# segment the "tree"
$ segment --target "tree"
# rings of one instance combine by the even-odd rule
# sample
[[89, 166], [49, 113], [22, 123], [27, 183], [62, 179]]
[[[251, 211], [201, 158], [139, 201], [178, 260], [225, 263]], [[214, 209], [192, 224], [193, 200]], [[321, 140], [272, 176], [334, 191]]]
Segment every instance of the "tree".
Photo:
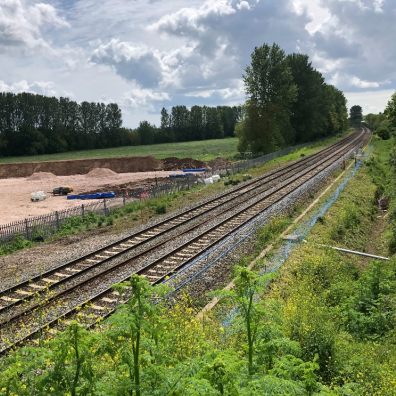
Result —
[[387, 106], [385, 110], [385, 114], [387, 118], [391, 123], [392, 128], [393, 127], [396, 127], [396, 91], [392, 96], [390, 100], [388, 101]]
[[138, 126], [137, 131], [139, 138], [140, 144], [146, 145], [155, 143], [154, 142], [154, 141], [156, 130], [155, 126], [151, 125], [148, 121], [143, 121], [139, 123], [139, 128]]
[[362, 111], [362, 107], [358, 105], [355, 105], [350, 108], [350, 118], [349, 116], [350, 125], [354, 127], [358, 127], [361, 126], [361, 123], [363, 119]]
[[364, 121], [367, 125], [370, 130], [375, 131], [376, 131], [379, 126], [380, 126], [382, 122], [386, 120], [386, 118], [385, 114], [380, 112], [381, 113], [377, 114], [370, 113], [364, 116]]
[[246, 68], [244, 77], [245, 89], [248, 96], [247, 105], [247, 118], [243, 134], [246, 136], [242, 139], [246, 141], [251, 151], [266, 153], [284, 145], [285, 141], [290, 142], [293, 140], [290, 119], [290, 112], [292, 103], [296, 100], [297, 89], [294, 83], [291, 71], [288, 65], [284, 51], [276, 44], [270, 46], [265, 44], [260, 47], [256, 47], [251, 56], [251, 65]]
[[326, 126], [326, 118], [325, 88], [324, 79], [320, 72], [314, 69], [307, 55], [299, 54], [292, 54], [287, 56], [287, 61], [293, 77], [293, 80], [297, 87], [297, 95], [296, 100], [292, 106], [291, 123], [295, 133], [296, 141], [301, 142], [313, 140], [322, 134]]

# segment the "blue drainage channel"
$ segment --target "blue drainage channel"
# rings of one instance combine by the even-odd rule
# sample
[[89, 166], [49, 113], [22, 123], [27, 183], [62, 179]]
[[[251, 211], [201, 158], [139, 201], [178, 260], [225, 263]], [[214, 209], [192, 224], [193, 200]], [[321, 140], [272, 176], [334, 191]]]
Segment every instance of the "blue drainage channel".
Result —
[[[341, 193], [363, 164], [361, 159], [356, 162], [356, 163], [352, 169], [348, 171], [342, 182], [340, 183], [335, 191], [319, 209], [313, 213], [309, 219], [296, 228], [293, 234], [296, 238], [289, 240], [285, 240], [283, 244], [271, 258], [265, 268], [260, 271], [260, 275], [276, 272], [285, 262], [292, 252], [309, 233], [319, 218], [323, 217], [338, 199]], [[232, 308], [223, 321], [223, 326], [226, 327], [231, 324], [238, 312], [237, 308]]]
[[320, 217], [323, 217], [338, 199], [341, 193], [345, 188], [349, 182], [355, 175], [362, 165], [362, 160], [359, 160], [350, 171], [348, 171], [342, 182], [338, 186], [334, 192], [322, 206], [315, 212], [312, 215], [309, 219], [296, 228], [292, 235], [296, 237], [290, 240], [286, 240], [271, 260], [267, 270], [262, 270], [259, 274], [275, 272], [283, 265], [283, 263], [287, 260], [291, 253], [309, 233]]

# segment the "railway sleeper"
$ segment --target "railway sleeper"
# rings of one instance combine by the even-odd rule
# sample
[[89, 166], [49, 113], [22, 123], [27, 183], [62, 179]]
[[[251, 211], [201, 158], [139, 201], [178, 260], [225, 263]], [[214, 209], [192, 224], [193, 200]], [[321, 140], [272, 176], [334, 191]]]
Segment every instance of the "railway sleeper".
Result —
[[1, 297], [0, 298], [1, 299], [4, 301], [9, 302], [16, 302], [22, 299], [18, 298], [16, 298], [7, 296], [3, 296]]
[[31, 291], [27, 291], [22, 289], [19, 289], [14, 292], [17, 294], [23, 295], [25, 296], [29, 296], [33, 294], [35, 292]]
[[43, 285], [39, 285], [34, 283], [30, 283], [29, 286], [30, 287], [37, 290], [42, 290], [47, 288], [47, 286]]
[[59, 280], [48, 278], [42, 278], [42, 281], [49, 283], [57, 283], [58, 281]]
[[60, 278], [63, 278], [68, 277], [71, 275], [69, 274], [65, 274], [60, 272], [56, 272], [55, 274], [54, 272], [54, 275]]

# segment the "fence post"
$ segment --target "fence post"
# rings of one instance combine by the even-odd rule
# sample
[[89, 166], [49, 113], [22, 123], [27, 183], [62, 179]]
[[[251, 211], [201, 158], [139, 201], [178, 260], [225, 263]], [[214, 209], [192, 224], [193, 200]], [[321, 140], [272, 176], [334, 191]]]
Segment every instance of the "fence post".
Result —
[[124, 190], [123, 192], [123, 206], [125, 206], [126, 202], [126, 195]]
[[84, 204], [82, 204], [81, 207], [81, 216], [83, 217], [85, 215], [85, 211]]
[[106, 204], [106, 200], [104, 197], [103, 201], [104, 209], [104, 214], [107, 215], [108, 213]]
[[26, 234], [26, 239], [30, 239], [29, 236], [29, 231], [28, 220], [29, 219], [25, 218], [25, 222]]
[[58, 211], [55, 211], [56, 223], [56, 227], [58, 231], [60, 228], [59, 218], [59, 214]]

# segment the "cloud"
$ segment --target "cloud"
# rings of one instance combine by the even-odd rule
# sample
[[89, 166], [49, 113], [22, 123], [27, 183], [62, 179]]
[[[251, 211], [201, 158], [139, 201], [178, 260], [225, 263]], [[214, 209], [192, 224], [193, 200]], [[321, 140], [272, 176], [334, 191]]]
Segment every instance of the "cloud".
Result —
[[364, 89], [368, 88], [377, 89], [386, 84], [395, 84], [396, 76], [396, 70], [393, 66], [396, 62], [396, 47], [393, 42], [396, 35], [396, 25], [394, 21], [396, 14], [396, 3], [392, 0], [338, 0], [326, 1], [322, 0], [320, 4], [329, 16], [313, 36], [313, 51], [324, 59], [331, 63], [342, 59], [335, 71], [346, 76], [356, 76], [355, 80], [348, 82], [345, 77], [340, 86], [341, 90], [352, 86], [356, 89]]
[[268, 2], [253, 0], [248, 1], [232, 0], [208, 0], [199, 6], [184, 8], [164, 16], [148, 27], [148, 31], [163, 35], [169, 38], [176, 38], [183, 44], [176, 50], [172, 51], [170, 56], [162, 55], [165, 72], [163, 83], [168, 87], [173, 86], [184, 89], [186, 93], [202, 91], [203, 96], [222, 90], [227, 90], [235, 79], [240, 79], [245, 66], [250, 63], [250, 55], [255, 46], [268, 42], [277, 42], [290, 51], [296, 51], [300, 41], [309, 35], [304, 26], [309, 20], [305, 14], [299, 15], [290, 6], [289, 1]]
[[158, 51], [152, 50], [144, 46], [138, 46], [131, 43], [120, 41], [116, 39], [112, 39], [107, 43], [100, 44], [93, 52], [91, 57], [91, 61], [100, 64], [104, 64], [112, 66], [118, 74], [128, 80], [134, 80], [146, 87], [157, 86], [162, 79], [162, 69], [160, 55]]
[[[213, 22], [225, 16], [234, 14], [236, 11], [228, 0], [217, 0], [213, 1], [205, 1], [199, 8], [184, 8], [174, 13], [163, 16], [160, 20], [151, 25], [149, 28], [156, 31], [181, 36], [190, 36], [200, 32], [204, 32], [208, 22], [214, 23]], [[245, 0], [243, 3], [247, 3]]]
[[121, 105], [125, 108], [130, 109], [144, 109], [147, 111], [155, 111], [154, 103], [157, 102], [163, 103], [165, 101], [169, 101], [170, 99], [169, 95], [165, 92], [154, 91], [149, 89], [144, 89], [137, 86], [124, 94]]
[[346, 89], [352, 89], [357, 88], [361, 89], [380, 88], [390, 84], [390, 80], [380, 81], [369, 81], [360, 79], [358, 76], [350, 75], [344, 72], [337, 71], [332, 75], [330, 79], [330, 83], [336, 86], [342, 86]]
[[56, 10], [52, 5], [45, 3], [38, 3], [34, 5], [28, 5], [21, 0], [0, 0], [0, 47], [6, 47], [24, 46], [31, 49], [38, 47], [50, 47], [43, 35], [43, 31], [48, 28], [55, 27], [55, 28], [70, 27], [66, 20], [59, 16]]
[[45, 95], [50, 96], [54, 96], [62, 94], [56, 90], [54, 82], [50, 81], [34, 81], [30, 83], [25, 80], [18, 81], [12, 84], [8, 84], [0, 79], [0, 92], [10, 92], [17, 93], [28, 92], [32, 93]]

